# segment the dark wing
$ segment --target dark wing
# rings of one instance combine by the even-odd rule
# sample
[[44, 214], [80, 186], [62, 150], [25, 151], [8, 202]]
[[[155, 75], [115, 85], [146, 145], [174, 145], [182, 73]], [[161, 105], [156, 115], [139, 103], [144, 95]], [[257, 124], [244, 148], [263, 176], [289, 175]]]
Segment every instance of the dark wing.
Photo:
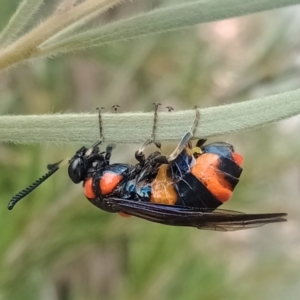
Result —
[[147, 220], [167, 225], [180, 226], [187, 226], [210, 230], [221, 231], [232, 231], [256, 227], [271, 223], [284, 222], [287, 215], [286, 213], [247, 214], [234, 211], [217, 209], [213, 211], [190, 207], [158, 204], [146, 202], [140, 202], [117, 198], [104, 199], [109, 206], [113, 208], [114, 211], [121, 212]]

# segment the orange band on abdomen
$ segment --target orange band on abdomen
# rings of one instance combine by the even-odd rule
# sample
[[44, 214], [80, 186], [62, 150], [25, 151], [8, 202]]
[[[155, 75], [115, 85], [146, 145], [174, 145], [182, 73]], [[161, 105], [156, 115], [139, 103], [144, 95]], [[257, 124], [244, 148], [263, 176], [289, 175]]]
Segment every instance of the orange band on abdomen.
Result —
[[93, 189], [93, 178], [91, 177], [87, 179], [84, 183], [84, 192], [85, 196], [89, 199], [93, 199], [97, 197], [96, 196]]
[[218, 167], [220, 162], [218, 154], [208, 153], [204, 153], [197, 158], [196, 163], [191, 169], [191, 173], [204, 184], [207, 188], [219, 201], [223, 202], [228, 201], [232, 194], [232, 187], [230, 183], [225, 179], [225, 175], [221, 173]]
[[106, 171], [108, 172], [105, 172], [100, 180], [100, 187], [101, 193], [102, 195], [106, 195], [112, 192], [117, 186], [123, 178], [123, 176], [110, 171]]
[[232, 155], [234, 161], [237, 165], [241, 166], [243, 162], [243, 158], [239, 153], [233, 152]]

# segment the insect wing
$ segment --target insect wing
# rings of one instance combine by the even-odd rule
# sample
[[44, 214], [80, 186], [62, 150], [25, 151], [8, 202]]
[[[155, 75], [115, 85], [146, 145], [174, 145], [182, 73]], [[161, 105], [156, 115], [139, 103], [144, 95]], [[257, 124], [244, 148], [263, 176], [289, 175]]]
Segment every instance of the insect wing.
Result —
[[261, 226], [270, 223], [284, 222], [286, 214], [282, 213], [252, 214], [247, 214], [235, 211], [217, 209], [213, 211], [191, 207], [176, 206], [151, 203], [147, 202], [140, 202], [116, 198], [107, 199], [107, 204], [117, 211], [120, 211], [130, 215], [145, 219], [151, 221], [167, 225], [180, 226], [188, 226], [202, 229], [218, 231], [232, 231], [251, 228]]

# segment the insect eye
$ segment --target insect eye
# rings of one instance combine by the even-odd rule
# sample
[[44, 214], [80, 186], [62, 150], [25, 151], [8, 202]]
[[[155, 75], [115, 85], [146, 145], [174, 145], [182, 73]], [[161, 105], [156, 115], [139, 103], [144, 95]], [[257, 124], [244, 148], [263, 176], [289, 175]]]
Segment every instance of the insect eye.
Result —
[[75, 158], [70, 164], [68, 168], [68, 174], [71, 180], [75, 183], [79, 183], [84, 180], [85, 165], [84, 164], [83, 160], [79, 158]]

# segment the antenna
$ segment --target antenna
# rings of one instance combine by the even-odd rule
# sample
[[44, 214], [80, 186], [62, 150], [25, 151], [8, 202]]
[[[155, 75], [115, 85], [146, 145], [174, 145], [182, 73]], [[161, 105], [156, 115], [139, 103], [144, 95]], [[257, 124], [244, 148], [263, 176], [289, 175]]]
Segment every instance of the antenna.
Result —
[[56, 164], [56, 166], [52, 167], [49, 171], [37, 180], [31, 185], [28, 187], [24, 189], [14, 196], [13, 196], [8, 205], [8, 209], [10, 210], [14, 209], [13, 208], [16, 204], [18, 202], [23, 198], [34, 190], [47, 179], [56, 172], [59, 168], [59, 164]]
[[[69, 159], [65, 159], [56, 163], [47, 165], [48, 172], [38, 179], [31, 185], [21, 191], [11, 198], [8, 205], [8, 210], [12, 210], [17, 203], [26, 196], [34, 190], [46, 180], [51, 176], [59, 169], [61, 165], [69, 164], [70, 160]], [[94, 143], [94, 144], [89, 150], [84, 147], [77, 151], [75, 155], [72, 159], [76, 157], [78, 153], [84, 151], [83, 155], [88, 156], [92, 154], [94, 149], [100, 145], [103, 141], [104, 137], [103, 135], [102, 120], [101, 110], [105, 108], [101, 107], [102, 108], [97, 108], [98, 112], [99, 125], [100, 141]], [[109, 153], [106, 156], [106, 160], [109, 160], [110, 155], [111, 151], [114, 147], [112, 146], [107, 148]], [[97, 148], [97, 153], [99, 152]]]

